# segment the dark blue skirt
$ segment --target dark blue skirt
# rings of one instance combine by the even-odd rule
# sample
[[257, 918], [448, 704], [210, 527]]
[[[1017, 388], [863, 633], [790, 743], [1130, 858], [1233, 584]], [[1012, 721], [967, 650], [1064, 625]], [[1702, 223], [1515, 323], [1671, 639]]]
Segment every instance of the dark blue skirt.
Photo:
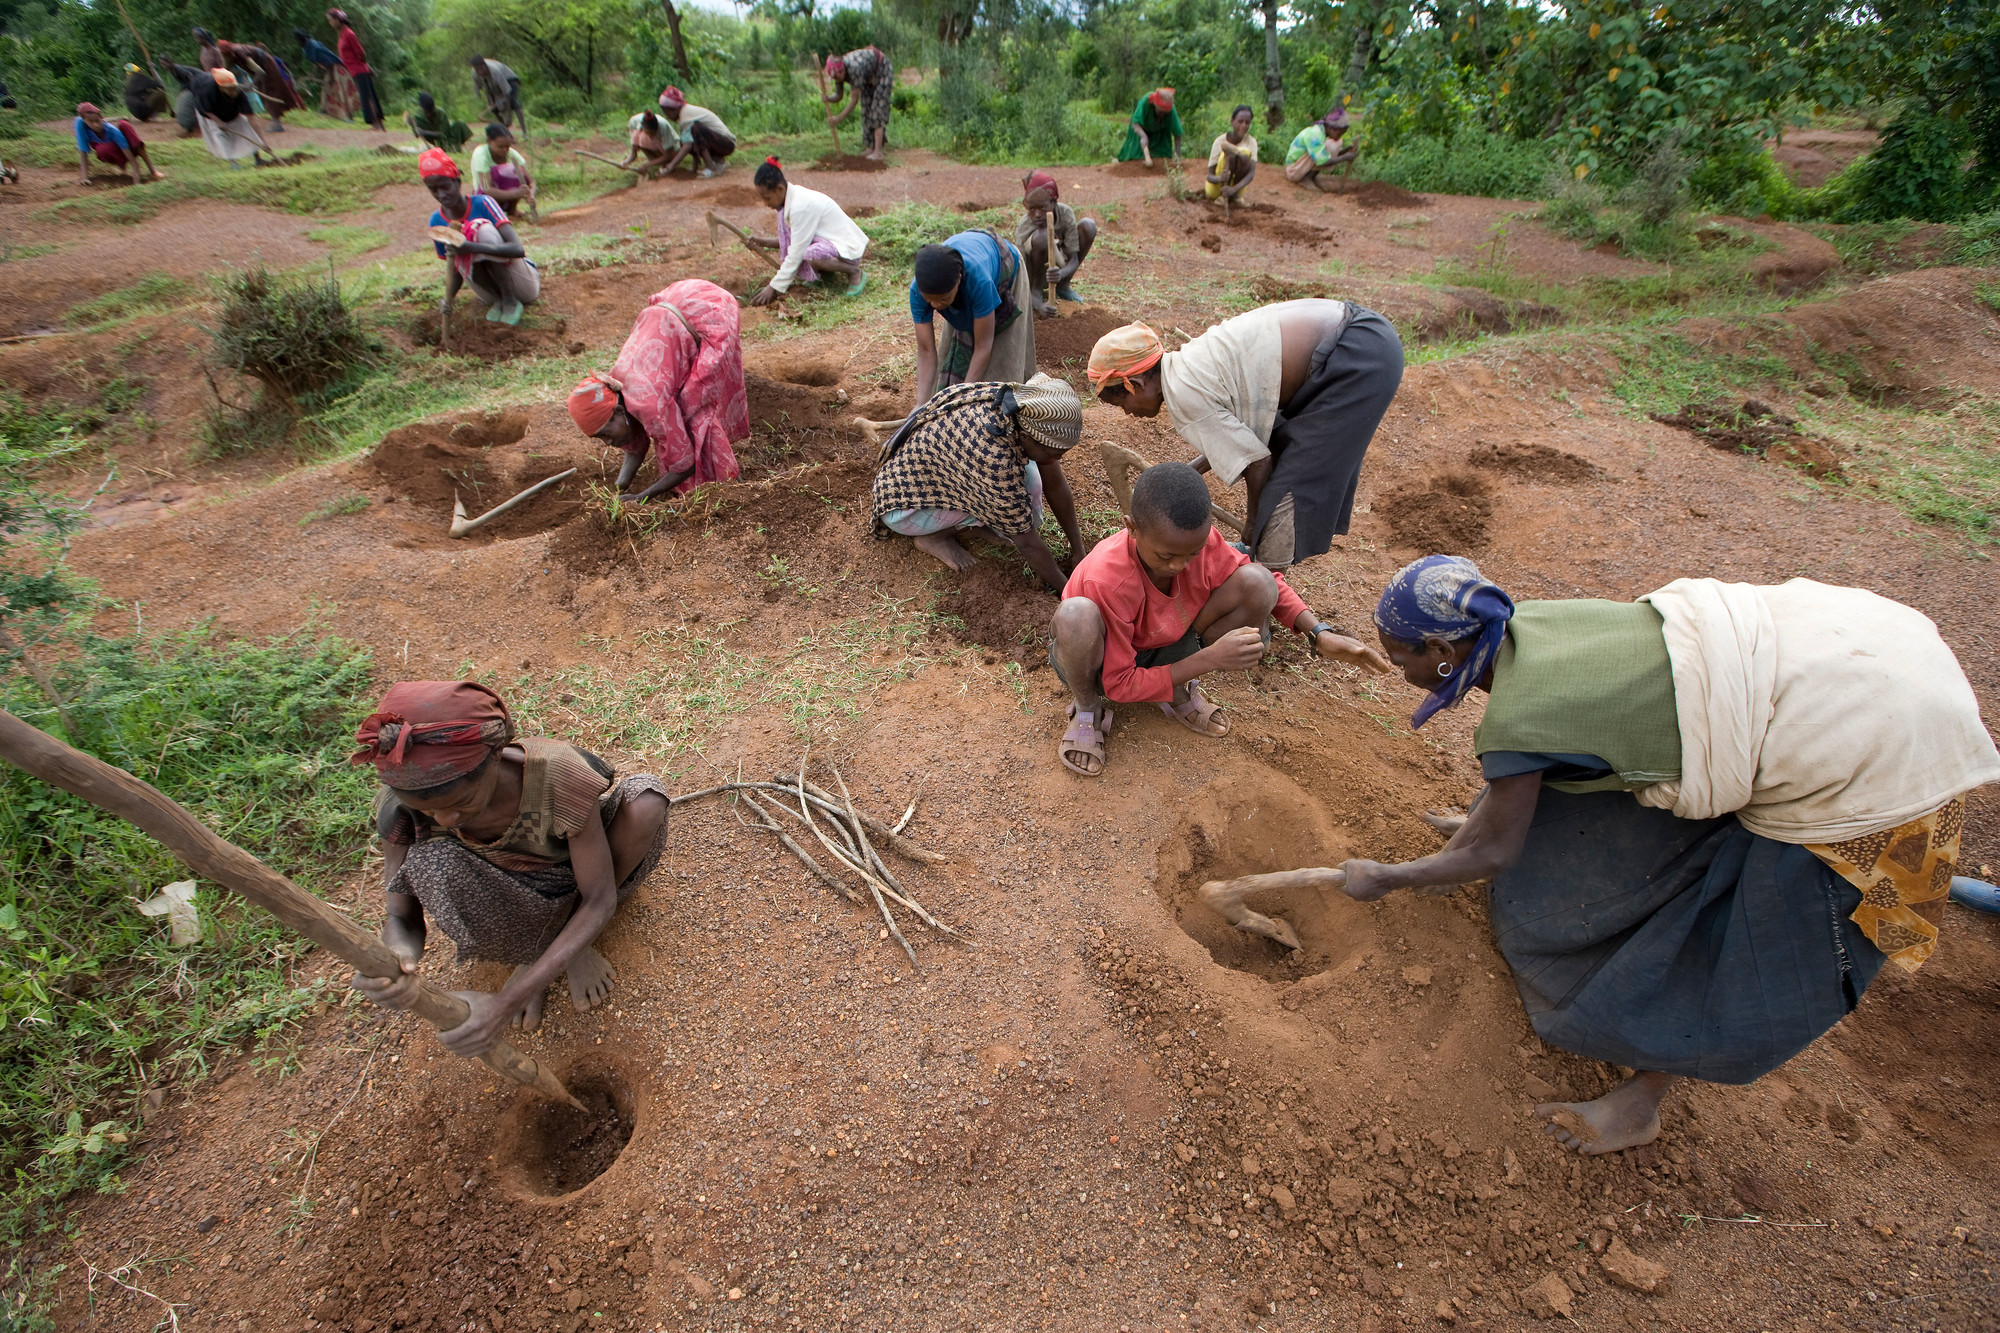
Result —
[[1639, 805], [1628, 792], [1570, 794], [1543, 788], [1521, 859], [1492, 881], [1489, 916], [1535, 1031], [1553, 1046], [1608, 1063], [1724, 1083], [1747, 1083], [1785, 1063], [1855, 1007], [1886, 958], [1851, 920], [1861, 894], [1805, 848], [1752, 835], [1732, 816], [1698, 822]]

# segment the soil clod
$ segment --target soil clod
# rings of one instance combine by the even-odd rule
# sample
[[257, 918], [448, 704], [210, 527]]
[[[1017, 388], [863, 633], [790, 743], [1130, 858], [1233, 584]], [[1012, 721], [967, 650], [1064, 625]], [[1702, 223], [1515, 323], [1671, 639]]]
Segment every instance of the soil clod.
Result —
[[1455, 554], [1485, 546], [1493, 513], [1490, 482], [1475, 472], [1453, 470], [1441, 473], [1421, 483], [1407, 484], [1391, 490], [1375, 504], [1375, 512], [1388, 524], [1398, 546], [1433, 553]]

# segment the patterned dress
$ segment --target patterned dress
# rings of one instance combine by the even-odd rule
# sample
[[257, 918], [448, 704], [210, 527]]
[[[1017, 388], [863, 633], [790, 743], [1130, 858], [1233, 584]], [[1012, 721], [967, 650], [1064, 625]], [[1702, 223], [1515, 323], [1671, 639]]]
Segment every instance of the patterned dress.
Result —
[[648, 437], [629, 451], [643, 456], [648, 446], [658, 450], [657, 465], [665, 472], [692, 471], [678, 493], [712, 481], [736, 479], [742, 473], [731, 444], [749, 436], [749, 422], [741, 352], [739, 307], [732, 294], [705, 280], [689, 279], [672, 284], [650, 298], [614, 364], [613, 377], [621, 382], [624, 404]]
[[889, 120], [894, 80], [894, 71], [886, 55], [876, 47], [871, 46], [846, 53], [842, 58], [846, 79], [856, 89], [868, 146], [872, 147], [874, 132], [878, 129], [885, 129]]

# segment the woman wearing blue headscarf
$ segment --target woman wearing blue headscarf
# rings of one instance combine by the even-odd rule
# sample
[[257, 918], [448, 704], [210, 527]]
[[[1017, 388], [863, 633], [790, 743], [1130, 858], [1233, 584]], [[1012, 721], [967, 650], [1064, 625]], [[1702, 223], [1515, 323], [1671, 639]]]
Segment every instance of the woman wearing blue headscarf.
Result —
[[1957, 661], [1922, 614], [1864, 591], [1796, 579], [1775, 588], [1682, 579], [1628, 604], [1594, 599], [1515, 602], [1463, 557], [1429, 556], [1402, 569], [1383, 593], [1375, 618], [1387, 656], [1426, 697], [1411, 720], [1416, 727], [1477, 689], [1490, 695], [1473, 740], [1487, 785], [1440, 853], [1400, 865], [1348, 860], [1339, 887], [1367, 902], [1400, 888], [1443, 890], [1488, 878], [1491, 925], [1536, 1032], [1552, 1045], [1637, 1072], [1596, 1101], [1540, 1105], [1549, 1133], [1584, 1153], [1607, 1153], [1653, 1140], [1663, 1095], [1680, 1077], [1744, 1084], [1781, 1065], [1852, 1010], [1886, 959], [1913, 971], [1934, 949], [1962, 829], [1965, 791], [2000, 778], [2000, 762]]

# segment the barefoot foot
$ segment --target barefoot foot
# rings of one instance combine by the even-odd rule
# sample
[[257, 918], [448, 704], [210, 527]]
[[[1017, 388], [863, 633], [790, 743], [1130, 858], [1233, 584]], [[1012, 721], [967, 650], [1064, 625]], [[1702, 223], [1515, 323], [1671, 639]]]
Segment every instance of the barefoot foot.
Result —
[[1677, 1080], [1676, 1076], [1641, 1071], [1608, 1094], [1589, 1102], [1538, 1104], [1536, 1113], [1548, 1122], [1543, 1129], [1566, 1147], [1591, 1156], [1608, 1153], [1653, 1142], [1661, 1131], [1658, 1109], [1668, 1088]]
[[[515, 1015], [511, 1023], [512, 1027], [526, 1033], [533, 1033], [538, 1031], [544, 1012], [545, 992], [538, 991], [525, 1004], [519, 1013]], [[528, 965], [524, 964], [515, 968], [513, 976], [527, 970]]]
[[916, 546], [954, 570], [963, 571], [975, 565], [975, 558], [950, 532], [921, 535], [913, 539]]
[[585, 945], [570, 962], [566, 975], [573, 1004], [579, 1012], [587, 1012], [604, 999], [610, 992], [615, 970], [594, 948]]

